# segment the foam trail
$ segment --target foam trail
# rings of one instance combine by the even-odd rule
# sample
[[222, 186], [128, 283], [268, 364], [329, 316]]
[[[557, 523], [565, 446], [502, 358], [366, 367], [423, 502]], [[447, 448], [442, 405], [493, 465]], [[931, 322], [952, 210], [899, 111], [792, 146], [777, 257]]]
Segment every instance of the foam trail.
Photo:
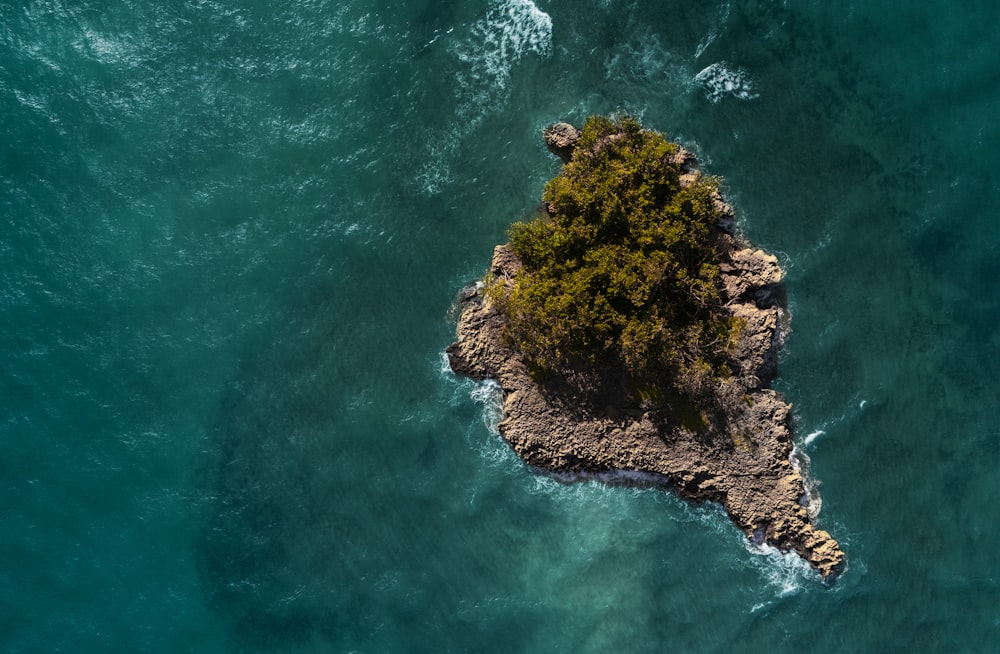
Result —
[[699, 43], [694, 54], [694, 59], [698, 60], [705, 51], [718, 37], [728, 20], [730, 13], [730, 3], [726, 2], [720, 9], [718, 22], [719, 28], [713, 27]]
[[447, 121], [452, 130], [443, 136], [431, 147], [429, 162], [416, 174], [423, 191], [429, 194], [437, 194], [454, 179], [446, 161], [453, 157], [461, 141], [476, 128], [486, 116], [502, 107], [509, 99], [511, 74], [515, 65], [526, 55], [532, 54], [542, 57], [550, 57], [552, 50], [552, 19], [530, 0], [492, 0], [486, 15], [472, 25], [467, 36], [454, 43], [449, 50], [460, 64], [455, 80], [459, 101], [455, 107], [453, 120]]
[[493, 380], [485, 380], [473, 389], [470, 394], [473, 400], [483, 405], [483, 422], [492, 434], [498, 434], [498, 425], [503, 416], [503, 395], [499, 384]]

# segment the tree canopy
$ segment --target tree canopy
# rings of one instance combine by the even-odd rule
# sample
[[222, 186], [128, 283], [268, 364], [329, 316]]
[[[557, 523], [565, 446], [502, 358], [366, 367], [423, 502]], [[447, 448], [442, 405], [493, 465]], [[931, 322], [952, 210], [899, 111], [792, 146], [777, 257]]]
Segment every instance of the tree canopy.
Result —
[[682, 167], [676, 156], [679, 147], [631, 118], [592, 117], [586, 123], [571, 159], [546, 186], [543, 196], [549, 215], [514, 224], [510, 230], [512, 248], [524, 265], [510, 286], [497, 280], [492, 293], [508, 316], [510, 335], [537, 373], [621, 365], [637, 388], [668, 388], [686, 395], [699, 394], [715, 378], [728, 374], [724, 356], [739, 326], [720, 305], [719, 264], [722, 253], [716, 228], [721, 216], [713, 197], [717, 189], [716, 180], [702, 176], [681, 186]]

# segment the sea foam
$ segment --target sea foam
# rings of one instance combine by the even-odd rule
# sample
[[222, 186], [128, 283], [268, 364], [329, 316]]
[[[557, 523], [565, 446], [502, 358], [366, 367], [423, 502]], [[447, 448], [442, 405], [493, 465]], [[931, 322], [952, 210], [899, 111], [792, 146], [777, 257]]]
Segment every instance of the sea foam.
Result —
[[498, 383], [493, 380], [486, 380], [477, 384], [470, 393], [471, 398], [483, 406], [483, 420], [484, 424], [492, 434], [499, 434], [498, 425], [503, 416], [503, 393]]
[[816, 580], [816, 573], [805, 560], [794, 552], [786, 552], [766, 543], [756, 543], [749, 539], [745, 539], [743, 544], [749, 553], [756, 555], [750, 559], [751, 563], [761, 574], [776, 592], [777, 597], [783, 597], [794, 594], [814, 585]]
[[725, 62], [717, 62], [708, 66], [695, 75], [694, 81], [702, 86], [708, 99], [714, 103], [719, 103], [728, 95], [744, 101], [756, 99], [760, 96], [754, 89], [754, 84], [749, 72], [741, 68], [732, 68]]
[[551, 54], [552, 21], [550, 16], [541, 10], [530, 0], [505, 0], [492, 2], [486, 16], [473, 24], [471, 38], [461, 43], [456, 53], [462, 61], [473, 62], [475, 75], [484, 75], [497, 81], [504, 88], [509, 80], [511, 67], [524, 55], [530, 53], [546, 56]]

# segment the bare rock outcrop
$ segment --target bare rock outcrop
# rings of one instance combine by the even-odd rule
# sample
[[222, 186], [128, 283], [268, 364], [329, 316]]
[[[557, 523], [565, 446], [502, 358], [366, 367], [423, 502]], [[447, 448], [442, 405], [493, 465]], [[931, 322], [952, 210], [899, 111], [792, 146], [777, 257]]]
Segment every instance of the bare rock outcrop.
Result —
[[[594, 384], [595, 392], [582, 394], [580, 384], [537, 383], [530, 375], [522, 355], [504, 334], [506, 317], [478, 284], [462, 293], [456, 342], [447, 351], [452, 370], [475, 379], [497, 380], [504, 396], [504, 415], [498, 426], [501, 435], [524, 461], [544, 471], [601, 475], [623, 471], [643, 473], [692, 500], [721, 503], [734, 523], [751, 539], [800, 554], [826, 579], [834, 577], [844, 566], [844, 554], [829, 533], [815, 527], [808, 512], [809, 499], [804, 478], [792, 459], [791, 407], [777, 391], [765, 387], [776, 371], [775, 363], [787, 317], [781, 306], [780, 285], [782, 273], [775, 256], [748, 247], [726, 233], [730, 247], [721, 274], [728, 307], [745, 325], [732, 355], [733, 377], [718, 384], [702, 414], [708, 420], [694, 428], [681, 410], [667, 403], [634, 398], [612, 370]], [[512, 280], [521, 264], [509, 244], [495, 247], [491, 270], [496, 279]], [[684, 167], [699, 174], [691, 156]]]
[[552, 125], [543, 131], [543, 137], [546, 144], [550, 149], [564, 160], [569, 161], [581, 133], [576, 127], [568, 123], [560, 122]]

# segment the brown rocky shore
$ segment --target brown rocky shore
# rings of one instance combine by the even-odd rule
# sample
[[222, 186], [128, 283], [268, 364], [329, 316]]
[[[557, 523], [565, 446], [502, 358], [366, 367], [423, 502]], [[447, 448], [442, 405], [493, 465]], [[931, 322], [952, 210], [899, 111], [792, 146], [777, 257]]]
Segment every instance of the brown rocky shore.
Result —
[[[826, 579], [833, 579], [844, 567], [844, 555], [837, 541], [812, 523], [810, 496], [802, 473], [794, 461], [789, 403], [766, 384], [775, 377], [777, 356], [788, 321], [782, 305], [781, 272], [776, 257], [751, 247], [732, 234], [732, 211], [719, 196], [716, 200], [724, 216], [718, 236], [726, 242], [726, 257], [721, 267], [726, 308], [744, 322], [737, 345], [730, 354], [733, 376], [717, 384], [695, 427], [686, 411], [667, 401], [633, 397], [616, 371], [609, 371], [598, 380], [538, 383], [531, 377], [523, 357], [505, 334], [506, 316], [478, 284], [462, 291], [456, 342], [447, 349], [453, 371], [479, 380], [496, 379], [504, 396], [504, 415], [497, 429], [523, 461], [544, 471], [584, 474], [635, 472], [696, 502], [718, 502], [748, 538], [799, 554]], [[512, 279], [521, 265], [509, 244], [495, 247], [490, 271], [498, 280]], [[550, 147], [565, 159], [572, 150], [575, 129], [563, 123], [545, 131]], [[683, 185], [701, 174], [694, 156], [682, 149], [675, 155], [684, 168]]]

